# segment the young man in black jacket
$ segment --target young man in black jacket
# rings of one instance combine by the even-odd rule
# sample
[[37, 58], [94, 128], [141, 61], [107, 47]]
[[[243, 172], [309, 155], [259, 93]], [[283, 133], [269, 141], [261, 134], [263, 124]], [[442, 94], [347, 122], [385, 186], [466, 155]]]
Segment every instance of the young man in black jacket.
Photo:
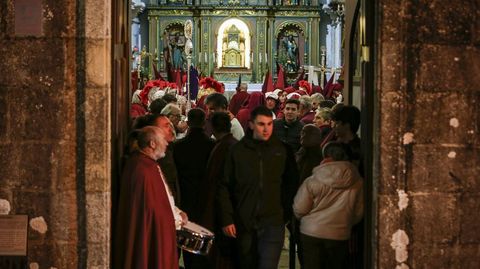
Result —
[[293, 153], [290, 147], [272, 135], [273, 129], [273, 121], [271, 112], [265, 107], [261, 106], [252, 111], [249, 124], [250, 130], [245, 137], [232, 147], [225, 165], [225, 176], [218, 186], [217, 200], [223, 232], [228, 236], [237, 238], [237, 255], [239, 267], [243, 269], [277, 269], [285, 234], [285, 227], [286, 221], [291, 219], [292, 209], [292, 200], [297, 188], [298, 174]]

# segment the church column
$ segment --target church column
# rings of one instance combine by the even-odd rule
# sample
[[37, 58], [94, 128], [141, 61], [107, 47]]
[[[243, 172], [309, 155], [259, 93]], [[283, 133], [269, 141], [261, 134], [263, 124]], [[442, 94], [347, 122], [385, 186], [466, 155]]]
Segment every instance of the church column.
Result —
[[275, 62], [275, 50], [277, 45], [277, 41], [275, 35], [275, 19], [273, 18], [269, 18], [269, 50], [268, 48], [269, 54], [269, 59], [268, 64], [269, 62], [268, 70], [273, 77], [273, 73]]
[[307, 32], [308, 40], [309, 41], [305, 40], [305, 53], [307, 57], [304, 57], [304, 65], [312, 65], [312, 54], [314, 46], [313, 45], [314, 39], [313, 41], [312, 35], [313, 37], [312, 28], [312, 18], [310, 18], [308, 19], [307, 28]]
[[209, 39], [208, 38], [204, 38], [208, 41], [207, 55], [206, 60], [207, 58], [209, 74], [213, 73], [214, 68], [213, 57], [213, 53], [214, 39], [214, 34], [212, 30], [211, 16], [208, 19], [208, 25], [207, 32]]
[[[310, 65], [315, 65], [315, 66], [320, 64], [320, 47], [319, 42], [320, 44], [320, 39], [318, 38], [312, 38], [312, 45], [310, 48], [310, 52], [311, 56]], [[320, 37], [319, 28], [317, 27], [319, 24], [319, 18], [312, 18], [311, 28], [312, 36], [315, 37]]]
[[260, 50], [259, 50], [262, 55], [262, 63], [260, 67], [261, 71], [260, 74], [259, 72], [260, 76], [258, 79], [259, 81], [263, 81], [263, 74], [264, 76], [266, 72], [267, 74], [267, 70], [269, 63], [268, 58], [270, 57], [271, 59], [271, 55], [268, 49], [268, 45], [267, 40], [268, 42], [267, 22], [267, 18], [262, 17], [262, 18], [258, 19], [260, 20], [259, 27], [260, 25], [260, 33], [258, 42], [260, 45]]
[[208, 18], [202, 18], [201, 21], [201, 32], [199, 38], [201, 38], [201, 46], [199, 59], [200, 59], [201, 66], [201, 70], [204, 74], [205, 75], [209, 77], [210, 73], [208, 65], [208, 56], [209, 38], [209, 22]]
[[158, 17], [153, 16], [149, 16], [148, 18], [149, 24], [149, 45], [147, 49], [147, 52], [152, 53], [152, 57], [145, 59], [144, 68], [147, 68], [147, 70], [150, 70], [149, 74], [152, 78], [153, 76], [153, 70], [151, 62], [155, 48], [157, 47], [157, 40], [156, 36], [157, 32], [157, 23]]
[[197, 37], [201, 36], [200, 27], [201, 19], [197, 18], [199, 17], [194, 17], [193, 20], [193, 33], [192, 37], [193, 49], [192, 62], [198, 69], [199, 65], [199, 57], [200, 47], [198, 42], [199, 38]]
[[326, 38], [328, 33], [327, 27], [328, 25], [328, 16], [323, 12], [321, 12], [319, 22], [319, 37], [324, 37], [319, 39], [319, 48], [318, 50], [320, 55], [321, 53], [321, 48], [324, 47], [326, 48], [327, 46]]
[[[153, 64], [155, 64], [158, 70], [161, 70], [162, 66], [159, 66], [159, 62], [161, 61], [161, 57], [160, 56], [161, 52], [163, 52], [163, 42], [161, 42], [162, 39], [160, 23], [160, 19], [159, 17], [155, 17], [156, 25], [156, 31], [155, 42], [157, 42], [156, 46], [155, 48], [157, 49], [153, 51], [152, 60], [154, 61]], [[155, 63], [155, 58], [159, 60], [156, 62]]]

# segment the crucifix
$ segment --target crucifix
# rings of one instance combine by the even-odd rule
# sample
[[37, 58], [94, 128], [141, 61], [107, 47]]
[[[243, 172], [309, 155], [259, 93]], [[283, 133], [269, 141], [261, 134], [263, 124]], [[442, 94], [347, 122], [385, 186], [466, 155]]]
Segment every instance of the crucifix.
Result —
[[[326, 66], [326, 49], [323, 45], [321, 48], [321, 64], [319, 67], [313, 66], [304, 66], [308, 71], [308, 79], [310, 84], [316, 83], [318, 80], [322, 88], [325, 83], [325, 74], [329, 69], [332, 75], [338, 72], [341, 72], [341, 68], [329, 67]], [[318, 79], [318, 74], [320, 74], [320, 79]]]

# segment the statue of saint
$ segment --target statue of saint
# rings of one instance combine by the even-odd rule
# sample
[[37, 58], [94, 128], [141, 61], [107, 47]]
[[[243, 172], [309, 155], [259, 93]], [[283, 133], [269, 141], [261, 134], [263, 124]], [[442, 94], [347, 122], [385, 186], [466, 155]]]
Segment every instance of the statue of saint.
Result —
[[177, 70], [178, 69], [182, 69], [184, 60], [183, 54], [184, 46], [185, 45], [183, 41], [180, 37], [180, 33], [177, 32], [174, 37], [169, 44], [170, 48], [172, 64], [173, 69]]
[[297, 44], [292, 35], [291, 34], [288, 38], [286, 37], [283, 41], [287, 56], [286, 67], [286, 71], [289, 72], [296, 72], [298, 69], [298, 48]]

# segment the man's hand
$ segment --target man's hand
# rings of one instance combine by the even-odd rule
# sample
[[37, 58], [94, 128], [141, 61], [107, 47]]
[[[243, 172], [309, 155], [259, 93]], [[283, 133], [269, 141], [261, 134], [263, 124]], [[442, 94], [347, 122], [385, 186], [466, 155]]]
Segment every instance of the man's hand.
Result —
[[187, 130], [188, 126], [186, 122], [184, 121], [180, 121], [177, 126], [178, 131], [181, 133], [185, 132]]
[[236, 238], [236, 228], [234, 224], [231, 224], [222, 228], [224, 234], [229, 237]]
[[188, 217], [186, 213], [182, 211], [179, 213], [182, 219], [181, 225], [183, 226], [187, 224], [188, 222]]

